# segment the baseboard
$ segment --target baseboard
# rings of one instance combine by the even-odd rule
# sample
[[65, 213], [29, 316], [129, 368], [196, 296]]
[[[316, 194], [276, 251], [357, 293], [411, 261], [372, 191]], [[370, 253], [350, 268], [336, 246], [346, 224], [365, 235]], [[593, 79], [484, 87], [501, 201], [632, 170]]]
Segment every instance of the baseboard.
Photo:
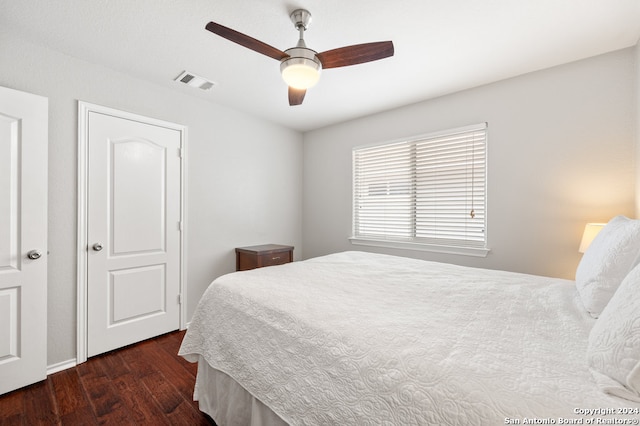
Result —
[[[46, 373], [48, 375], [53, 374], [77, 366], [77, 358], [72, 359], [47, 366]], [[186, 329], [190, 326], [190, 322], [186, 324]]]
[[50, 375], [67, 369], [75, 367], [77, 365], [76, 358], [72, 359], [47, 366], [47, 375]]

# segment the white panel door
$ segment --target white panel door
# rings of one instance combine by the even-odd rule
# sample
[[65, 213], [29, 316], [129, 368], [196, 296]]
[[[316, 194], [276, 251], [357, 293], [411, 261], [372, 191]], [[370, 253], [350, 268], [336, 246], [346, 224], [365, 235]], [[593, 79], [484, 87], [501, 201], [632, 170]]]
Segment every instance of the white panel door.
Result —
[[180, 325], [181, 229], [181, 132], [142, 117], [126, 114], [119, 116], [104, 112], [88, 111], [87, 248], [87, 355], [92, 356], [177, 329]]
[[47, 190], [48, 102], [46, 98], [6, 88], [0, 86], [0, 395], [46, 378], [47, 332]]

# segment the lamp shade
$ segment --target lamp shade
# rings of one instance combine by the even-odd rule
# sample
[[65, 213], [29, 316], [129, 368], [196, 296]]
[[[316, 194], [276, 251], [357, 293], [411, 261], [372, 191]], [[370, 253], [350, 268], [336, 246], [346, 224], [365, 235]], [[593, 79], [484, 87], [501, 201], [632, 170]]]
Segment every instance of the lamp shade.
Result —
[[579, 248], [579, 253], [585, 253], [585, 252], [593, 240], [596, 236], [607, 223], [587, 223], [585, 227]]

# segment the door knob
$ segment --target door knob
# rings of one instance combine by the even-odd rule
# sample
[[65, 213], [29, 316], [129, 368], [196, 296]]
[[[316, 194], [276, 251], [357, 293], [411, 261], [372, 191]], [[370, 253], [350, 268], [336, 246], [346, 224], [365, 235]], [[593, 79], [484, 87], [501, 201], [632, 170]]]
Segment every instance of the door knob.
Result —
[[42, 253], [38, 250], [32, 250], [27, 253], [27, 257], [32, 260], [36, 260], [40, 258], [42, 255]]
[[95, 243], [92, 247], [94, 251], [101, 251], [103, 248], [102, 244], [100, 243]]

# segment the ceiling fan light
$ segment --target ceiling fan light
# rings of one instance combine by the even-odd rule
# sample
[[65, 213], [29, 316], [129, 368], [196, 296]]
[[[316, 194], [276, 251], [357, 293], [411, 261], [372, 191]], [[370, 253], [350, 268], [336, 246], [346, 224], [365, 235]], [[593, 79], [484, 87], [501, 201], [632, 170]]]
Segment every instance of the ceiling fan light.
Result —
[[281, 71], [282, 77], [288, 86], [297, 89], [307, 89], [314, 86], [319, 81], [321, 66], [319, 62], [309, 58], [291, 57], [290, 58], [283, 60], [281, 64]]

